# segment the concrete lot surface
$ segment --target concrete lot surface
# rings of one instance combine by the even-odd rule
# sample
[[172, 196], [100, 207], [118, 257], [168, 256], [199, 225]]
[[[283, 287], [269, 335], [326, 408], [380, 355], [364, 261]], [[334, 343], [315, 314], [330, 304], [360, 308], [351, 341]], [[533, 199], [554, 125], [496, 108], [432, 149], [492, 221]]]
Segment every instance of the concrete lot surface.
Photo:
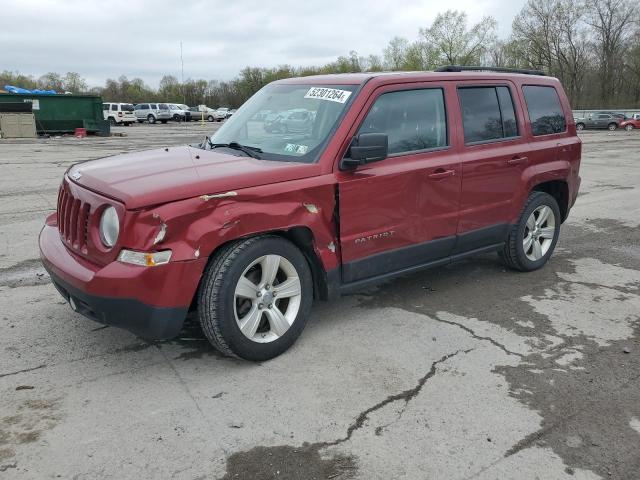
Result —
[[151, 345], [122, 330], [103, 327], [72, 312], [51, 284], [39, 263], [36, 238], [45, 216], [55, 208], [57, 191], [64, 170], [73, 162], [142, 148], [197, 142], [217, 124], [115, 127], [128, 137], [0, 141], [0, 478], [138, 479], [147, 478], [204, 479], [638, 479], [640, 470], [640, 133], [585, 132], [581, 195], [562, 231], [556, 254], [545, 268], [529, 275], [505, 270], [493, 254], [402, 278], [332, 303], [316, 304], [308, 327], [292, 350], [270, 362], [255, 364], [222, 358], [208, 344], [193, 321], [177, 339]]

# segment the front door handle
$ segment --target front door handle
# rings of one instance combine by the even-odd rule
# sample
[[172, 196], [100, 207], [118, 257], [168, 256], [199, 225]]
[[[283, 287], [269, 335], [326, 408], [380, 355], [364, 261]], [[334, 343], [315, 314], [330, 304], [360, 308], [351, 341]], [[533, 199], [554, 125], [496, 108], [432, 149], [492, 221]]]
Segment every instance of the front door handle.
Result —
[[529, 158], [525, 156], [525, 157], [516, 156], [512, 158], [508, 160], [507, 159], [507, 164], [512, 165], [520, 165], [518, 164], [526, 163], [528, 159]]
[[427, 176], [430, 177], [428, 178], [436, 180], [456, 175], [455, 174], [455, 170], [450, 170], [438, 169], [432, 173]]

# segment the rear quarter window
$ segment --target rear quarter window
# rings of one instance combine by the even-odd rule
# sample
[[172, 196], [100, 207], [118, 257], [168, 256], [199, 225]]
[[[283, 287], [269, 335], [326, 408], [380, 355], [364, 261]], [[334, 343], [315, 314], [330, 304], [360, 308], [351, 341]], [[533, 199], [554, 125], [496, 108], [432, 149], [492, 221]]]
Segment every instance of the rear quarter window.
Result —
[[548, 86], [536, 86], [530, 85], [522, 87], [531, 124], [532, 134], [536, 136], [561, 133], [566, 131], [566, 121], [559, 97], [555, 88]]

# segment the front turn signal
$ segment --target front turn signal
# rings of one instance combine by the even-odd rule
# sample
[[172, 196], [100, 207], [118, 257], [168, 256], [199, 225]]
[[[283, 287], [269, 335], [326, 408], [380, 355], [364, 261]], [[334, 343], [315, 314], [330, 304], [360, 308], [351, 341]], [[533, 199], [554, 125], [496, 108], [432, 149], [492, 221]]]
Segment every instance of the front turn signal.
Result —
[[141, 252], [123, 249], [118, 256], [118, 261], [129, 264], [151, 267], [165, 264], [169, 262], [171, 257], [172, 252], [171, 250], [167, 250], [156, 252]]

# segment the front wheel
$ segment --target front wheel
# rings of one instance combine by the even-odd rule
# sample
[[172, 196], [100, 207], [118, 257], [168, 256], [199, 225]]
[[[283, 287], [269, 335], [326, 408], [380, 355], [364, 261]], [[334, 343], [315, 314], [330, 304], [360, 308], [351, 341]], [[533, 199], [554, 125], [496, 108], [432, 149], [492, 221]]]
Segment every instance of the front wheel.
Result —
[[209, 122], [213, 122], [214, 121], [214, 117], [210, 115], [210, 116], [207, 117], [207, 121]]
[[503, 261], [510, 268], [522, 271], [532, 271], [540, 268], [545, 265], [555, 249], [559, 234], [561, 222], [560, 210], [554, 197], [544, 192], [533, 191], [529, 196], [520, 216], [518, 223], [511, 227], [506, 244], [500, 254]]
[[155, 124], [156, 122], [156, 118], [152, 115], [148, 115], [147, 120], [149, 124]]
[[177, 122], [180, 122], [181, 120], [181, 118], [179, 114], [174, 114], [173, 116], [173, 120]]
[[268, 235], [238, 241], [226, 246], [213, 257], [203, 276], [199, 292], [198, 314], [203, 331], [213, 346], [224, 354], [254, 361], [263, 361], [276, 357], [288, 349], [296, 340], [306, 324], [312, 302], [313, 288], [310, 269], [305, 257], [297, 247], [287, 240], [278, 236]]
[[579, 132], [580, 131], [584, 130], [585, 126], [583, 123], [578, 123], [576, 124], [576, 128]]
[[634, 126], [630, 124], [629, 124], [625, 126], [625, 130], [628, 131], [632, 131], [634, 128]]

